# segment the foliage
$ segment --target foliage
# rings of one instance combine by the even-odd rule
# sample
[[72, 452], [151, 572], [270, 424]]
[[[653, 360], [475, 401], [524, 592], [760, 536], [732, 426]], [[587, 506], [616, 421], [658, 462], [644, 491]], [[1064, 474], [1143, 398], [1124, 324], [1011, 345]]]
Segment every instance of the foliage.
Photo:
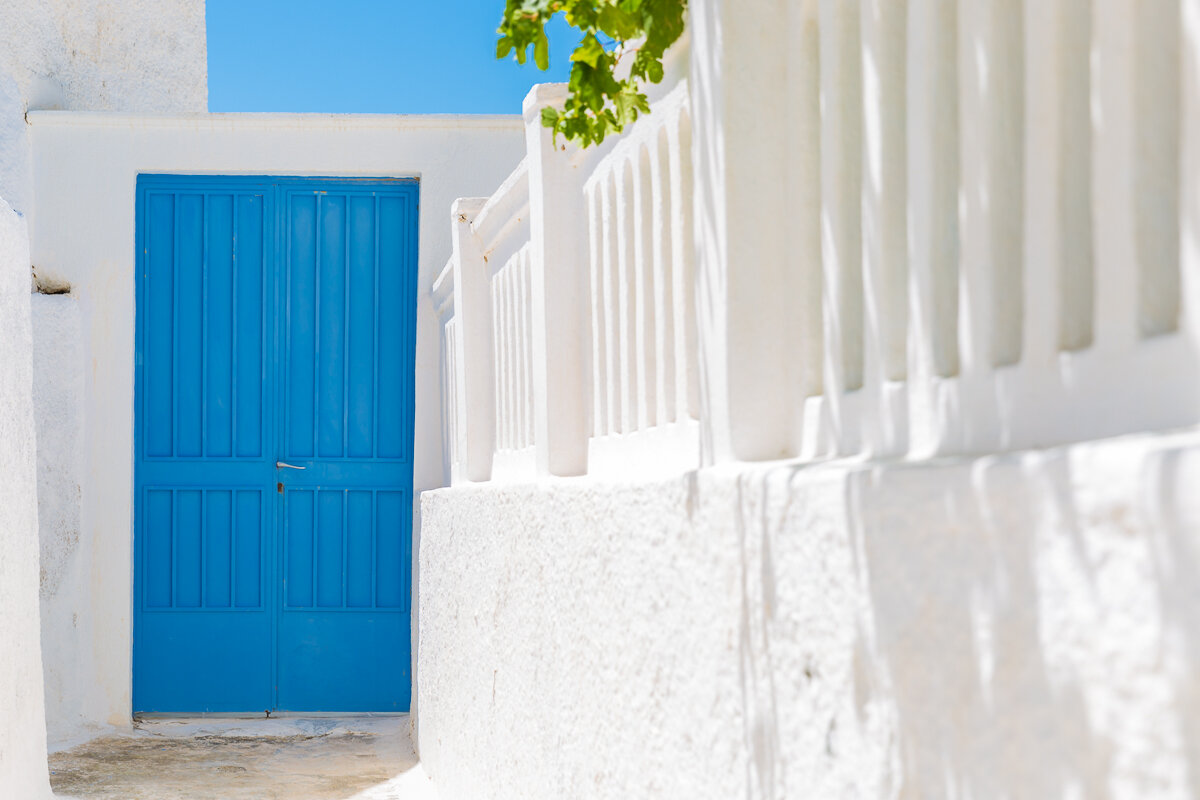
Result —
[[[555, 14], [563, 13], [568, 24], [582, 32], [582, 40], [573, 52], [568, 95], [563, 109], [545, 108], [542, 112], [542, 124], [583, 147], [599, 143], [610, 133], [618, 133], [649, 110], [648, 98], [640, 89], [644, 82], [657, 83], [663, 79], [663, 52], [683, 34], [687, 0], [507, 0], [497, 44], [497, 59], [513, 53], [518, 62], [525, 63], [532, 47], [534, 64], [544, 71], [548, 66], [550, 48], [545, 26]], [[617, 78], [618, 63], [631, 55], [633, 60], [626, 78]]]

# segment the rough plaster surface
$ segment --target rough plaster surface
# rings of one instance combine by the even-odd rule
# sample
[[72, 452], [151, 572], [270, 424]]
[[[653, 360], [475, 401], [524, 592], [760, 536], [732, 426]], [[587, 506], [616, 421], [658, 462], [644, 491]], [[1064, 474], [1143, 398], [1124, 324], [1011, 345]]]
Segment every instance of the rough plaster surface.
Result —
[[6, 0], [0, 4], [0, 192], [16, 209], [28, 211], [32, 196], [29, 149], [24, 116], [27, 109], [48, 108], [88, 110], [197, 111], [207, 110], [207, 65], [205, 3], [199, 0]]
[[254, 719], [186, 719], [142, 721], [129, 734], [101, 737], [50, 756], [51, 782], [59, 795], [100, 800], [193, 800], [206, 797], [235, 800], [437, 800], [434, 788], [416, 760], [406, 716], [381, 718]]
[[657, 484], [622, 485], [573, 480], [533, 486], [465, 486], [423, 494], [419, 748], [426, 768], [446, 797], [500, 798], [579, 797], [977, 797], [1181, 798], [1200, 795], [1200, 498], [1200, 431], [1102, 441], [1060, 449], [940, 462], [715, 468]]
[[[59, 592], [46, 629], [50, 728], [54, 740], [77, 739], [97, 729], [129, 727], [131, 706], [134, 347], [134, 232], [136, 176], [142, 172], [420, 177], [414, 486], [418, 490], [442, 485], [440, 393], [438, 384], [440, 331], [428, 290], [450, 253], [448, 208], [455, 197], [490, 192], [519, 160], [524, 137], [519, 117], [243, 114], [151, 115], [31, 112], [36, 194], [31, 252], [39, 270], [70, 282], [80, 329], [83, 401], [79, 409], [80, 541], [66, 580], [73, 585]], [[65, 359], [47, 367], [48, 371], [68, 368]], [[57, 385], [71, 386], [70, 380], [60, 375]]]
[[41, 560], [40, 581], [42, 641], [48, 739], [52, 743], [79, 736], [81, 727], [86, 729], [85, 712], [88, 706], [84, 685], [74, 677], [93, 668], [91, 657], [91, 629], [89, 615], [78, 613], [90, 603], [88, 593], [91, 547], [81, 547], [80, 516], [83, 429], [82, 418], [84, 378], [83, 345], [78, 303], [73, 295], [32, 295], [34, 373], [33, 390], [37, 434], [38, 500]]
[[0, 792], [6, 797], [34, 800], [49, 796], [46, 767], [46, 747], [38, 599], [38, 557], [35, 446], [29, 280], [29, 248], [25, 222], [0, 199], [0, 476], [0, 619]]

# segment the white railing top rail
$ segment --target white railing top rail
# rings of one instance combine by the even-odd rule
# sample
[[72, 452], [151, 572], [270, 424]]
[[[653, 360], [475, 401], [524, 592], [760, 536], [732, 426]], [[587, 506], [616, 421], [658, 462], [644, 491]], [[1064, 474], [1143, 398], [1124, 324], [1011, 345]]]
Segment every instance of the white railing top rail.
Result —
[[[479, 246], [485, 260], [492, 264], [493, 271], [501, 266], [507, 259], [529, 236], [530, 193], [528, 159], [523, 159], [515, 169], [486, 201], [472, 223], [472, 230], [478, 240]], [[511, 246], [514, 242], [518, 243], [516, 247]], [[503, 258], [493, 258], [498, 255]]]
[[435, 312], [443, 323], [454, 315], [455, 311], [454, 270], [455, 259], [453, 255], [433, 283], [431, 294]]
[[681, 113], [688, 113], [689, 101], [688, 85], [686, 80], [680, 80], [677, 85], [651, 105], [651, 113], [642, 117], [618, 137], [614, 137], [609, 149], [598, 159], [583, 185], [584, 192], [590, 192], [597, 182], [605, 179], [613, 169], [637, 157], [640, 148], [652, 145], [657, 147], [657, 137], [660, 131], [675, 126]]

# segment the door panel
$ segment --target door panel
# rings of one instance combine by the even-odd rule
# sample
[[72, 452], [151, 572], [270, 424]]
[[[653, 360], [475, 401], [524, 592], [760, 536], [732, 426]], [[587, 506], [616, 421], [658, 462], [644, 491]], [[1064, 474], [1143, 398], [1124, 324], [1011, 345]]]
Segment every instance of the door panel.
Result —
[[134, 709], [140, 711], [212, 711], [261, 710], [273, 706], [272, 615], [268, 600], [270, 549], [274, 504], [267, 497], [274, 470], [266, 451], [269, 419], [264, 413], [270, 391], [268, 318], [273, 310], [265, 287], [273, 198], [270, 186], [257, 182], [237, 181], [204, 185], [146, 185], [139, 188], [138, 359], [135, 551]]
[[[409, 703], [409, 623], [407, 598], [407, 536], [411, 514], [411, 448], [403, 435], [389, 440], [389, 432], [412, 427], [412, 311], [415, 307], [414, 198], [353, 187], [298, 187], [283, 192], [286, 254], [285, 373], [286, 420], [282, 446], [286, 462], [303, 470], [284, 469], [284, 602], [280, 620], [279, 707], [285, 709], [404, 710]], [[397, 498], [408, 498], [404, 514], [395, 513]], [[372, 673], [374, 663], [395, 665]], [[362, 648], [366, 658], [354, 658], [355, 647]]]
[[415, 322], [416, 182], [143, 176], [139, 178], [138, 207], [134, 711], [406, 710], [409, 703], [409, 622], [413, 336]]

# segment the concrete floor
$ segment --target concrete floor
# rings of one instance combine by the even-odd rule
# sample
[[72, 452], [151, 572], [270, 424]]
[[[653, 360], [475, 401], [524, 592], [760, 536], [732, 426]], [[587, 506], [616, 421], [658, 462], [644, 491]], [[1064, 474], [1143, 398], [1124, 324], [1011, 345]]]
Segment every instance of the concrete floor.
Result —
[[51, 783], [57, 797], [120, 800], [436, 800], [435, 790], [419, 765], [411, 743], [409, 717], [235, 720], [215, 719], [155, 720], [136, 723], [133, 733], [99, 738], [50, 755]]

